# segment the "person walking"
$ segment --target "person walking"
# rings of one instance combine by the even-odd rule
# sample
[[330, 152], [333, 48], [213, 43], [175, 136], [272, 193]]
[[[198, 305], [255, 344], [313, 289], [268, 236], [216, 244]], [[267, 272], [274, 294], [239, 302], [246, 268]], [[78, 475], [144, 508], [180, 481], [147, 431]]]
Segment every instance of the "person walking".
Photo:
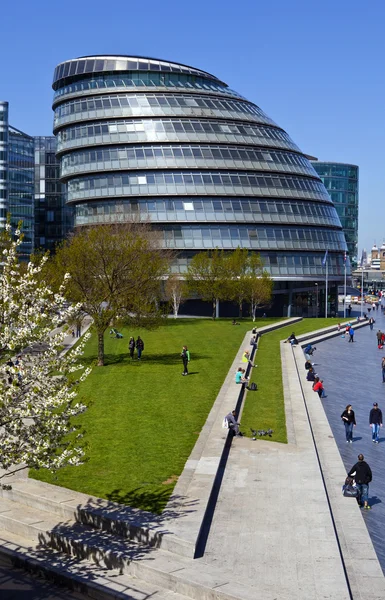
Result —
[[358, 461], [351, 469], [348, 474], [349, 477], [354, 477], [358, 489], [359, 495], [357, 501], [359, 505], [364, 507], [364, 509], [368, 509], [372, 508], [368, 504], [368, 500], [369, 484], [372, 480], [372, 472], [369, 465], [365, 462], [363, 454], [358, 454]]
[[354, 342], [354, 330], [352, 326], [349, 329], [349, 342]]
[[385, 382], [385, 357], [383, 357], [381, 361], [382, 376], [382, 380], [384, 384]]
[[374, 322], [374, 320], [372, 316], [369, 320], [369, 324], [371, 332], [373, 330]]
[[355, 414], [350, 404], [348, 404], [345, 409], [341, 415], [341, 418], [344, 424], [345, 428], [346, 439], [346, 443], [353, 443], [353, 427], [356, 426]]
[[187, 369], [188, 364], [190, 361], [190, 353], [187, 347], [188, 346], [183, 346], [181, 354], [184, 370], [185, 371], [181, 374], [184, 376], [188, 375], [188, 367]]
[[372, 439], [373, 443], [379, 443], [379, 431], [382, 426], [382, 412], [379, 408], [377, 402], [373, 403], [373, 407], [370, 412], [369, 419], [369, 423], [372, 430]]
[[377, 334], [376, 332], [377, 344], [378, 347], [382, 345], [382, 334], [381, 330], [378, 330]]
[[129, 343], [128, 346], [130, 357], [132, 361], [134, 357], [135, 344], [135, 340], [134, 337], [130, 337]]
[[138, 360], [141, 360], [142, 353], [144, 350], [144, 343], [140, 336], [139, 335], [136, 341], [136, 345]]
[[348, 316], [350, 319], [352, 308], [351, 304], [350, 303], [347, 310]]

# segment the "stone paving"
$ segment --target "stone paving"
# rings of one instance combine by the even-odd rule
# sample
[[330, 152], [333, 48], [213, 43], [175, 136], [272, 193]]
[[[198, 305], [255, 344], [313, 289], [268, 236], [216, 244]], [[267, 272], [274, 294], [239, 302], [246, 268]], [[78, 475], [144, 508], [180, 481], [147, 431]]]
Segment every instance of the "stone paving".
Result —
[[[371, 511], [362, 513], [382, 568], [385, 573], [385, 537], [381, 529], [385, 524], [385, 429], [380, 430], [380, 441], [378, 445], [372, 443], [369, 422], [369, 413], [374, 401], [379, 403], [385, 421], [385, 385], [382, 381], [381, 366], [381, 358], [385, 355], [385, 351], [378, 350], [376, 342], [376, 330], [385, 328], [385, 318], [379, 311], [376, 315], [376, 322], [373, 331], [366, 327], [356, 332], [353, 344], [340, 337], [333, 340], [325, 341], [318, 345], [315, 355], [316, 370], [324, 380], [327, 396], [322, 402], [346, 470], [350, 469], [357, 460], [357, 455], [362, 452], [373, 471], [373, 481], [370, 485], [369, 502], [373, 507]], [[348, 402], [352, 404], [356, 417], [357, 425], [354, 429], [354, 444], [346, 444], [345, 431], [340, 416]]]

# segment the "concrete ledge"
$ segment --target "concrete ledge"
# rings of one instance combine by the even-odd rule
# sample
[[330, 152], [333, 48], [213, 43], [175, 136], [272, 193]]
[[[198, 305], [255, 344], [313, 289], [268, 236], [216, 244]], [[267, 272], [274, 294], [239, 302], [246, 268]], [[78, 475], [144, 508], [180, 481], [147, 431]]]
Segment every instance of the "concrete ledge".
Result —
[[[311, 385], [306, 379], [306, 372], [303, 366], [303, 355], [293, 350], [292, 359], [302, 391], [316, 450], [318, 457], [327, 495], [327, 499], [333, 521], [340, 550], [353, 598], [364, 600], [369, 597], [378, 600], [385, 598], [385, 579], [370, 537], [359, 508], [354, 499], [343, 498], [341, 489], [346, 477], [346, 471], [326, 415], [318, 395], [313, 392]], [[321, 330], [316, 336], [307, 339], [312, 344], [319, 343], [323, 340], [342, 335], [337, 331], [323, 334]], [[354, 325], [355, 329], [369, 324], [365, 321]]]

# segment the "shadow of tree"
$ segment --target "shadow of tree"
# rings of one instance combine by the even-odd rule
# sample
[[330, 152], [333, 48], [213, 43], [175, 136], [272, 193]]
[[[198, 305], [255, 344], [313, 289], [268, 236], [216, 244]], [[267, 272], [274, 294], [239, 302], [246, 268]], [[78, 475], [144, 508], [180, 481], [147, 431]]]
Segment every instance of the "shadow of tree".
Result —
[[[157, 354], [143, 354], [140, 362], [135, 355], [134, 359], [130, 358], [129, 353], [120, 353], [118, 354], [105, 354], [105, 366], [123, 364], [126, 366], [129, 364], [136, 366], [139, 364], [150, 363], [167, 365], [182, 364], [181, 358], [179, 353]], [[81, 362], [86, 366], [94, 365], [96, 360], [96, 355], [86, 357], [82, 357]], [[209, 359], [209, 355], [197, 354], [194, 353], [194, 360], [205, 359]]]

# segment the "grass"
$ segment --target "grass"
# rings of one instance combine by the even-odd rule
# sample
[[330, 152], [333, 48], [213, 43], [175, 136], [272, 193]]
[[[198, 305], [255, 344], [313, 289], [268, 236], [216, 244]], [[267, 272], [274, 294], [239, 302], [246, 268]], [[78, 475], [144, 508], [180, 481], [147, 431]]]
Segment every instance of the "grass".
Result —
[[[67, 467], [54, 474], [44, 470], [32, 471], [29, 476], [54, 484], [154, 512], [161, 512], [167, 502], [177, 480], [206, 420], [208, 414], [245, 334], [254, 325], [249, 321], [241, 321], [240, 326], [232, 326], [230, 320], [179, 319], [169, 321], [158, 330], [150, 331], [122, 329], [124, 338], [120, 340], [105, 335], [106, 366], [102, 368], [95, 367], [80, 389], [79, 399], [88, 405], [88, 410], [75, 420], [86, 430], [87, 460], [81, 467]], [[142, 361], [130, 360], [128, 352], [129, 335], [140, 335], [146, 343]], [[86, 347], [83, 363], [96, 364], [97, 336], [92, 336]], [[184, 344], [188, 345], [191, 355], [188, 377], [182, 377], [181, 349]], [[282, 401], [264, 392], [252, 396], [258, 403], [262, 394], [282, 411]], [[264, 351], [258, 353], [259, 368], [257, 374], [262, 376], [264, 371], [263, 363], [269, 369], [269, 361], [261, 363]], [[261, 327], [278, 319], [260, 319], [256, 324]], [[280, 418], [284, 431], [284, 414]], [[283, 334], [279, 333], [277, 339], [281, 339]]]
[[337, 319], [329, 318], [320, 318], [316, 319], [305, 319], [294, 325], [290, 325], [272, 332], [261, 337], [258, 346], [258, 350], [255, 356], [255, 362], [259, 367], [252, 369], [251, 381], [255, 381], [258, 385], [258, 391], [247, 394], [242, 415], [242, 425], [241, 430], [247, 435], [251, 435], [250, 428], [257, 429], [273, 429], [274, 433], [271, 439], [274, 441], [287, 443], [284, 404], [282, 375], [280, 353], [280, 341], [288, 337], [293, 330], [297, 336], [332, 325], [337, 325]]

